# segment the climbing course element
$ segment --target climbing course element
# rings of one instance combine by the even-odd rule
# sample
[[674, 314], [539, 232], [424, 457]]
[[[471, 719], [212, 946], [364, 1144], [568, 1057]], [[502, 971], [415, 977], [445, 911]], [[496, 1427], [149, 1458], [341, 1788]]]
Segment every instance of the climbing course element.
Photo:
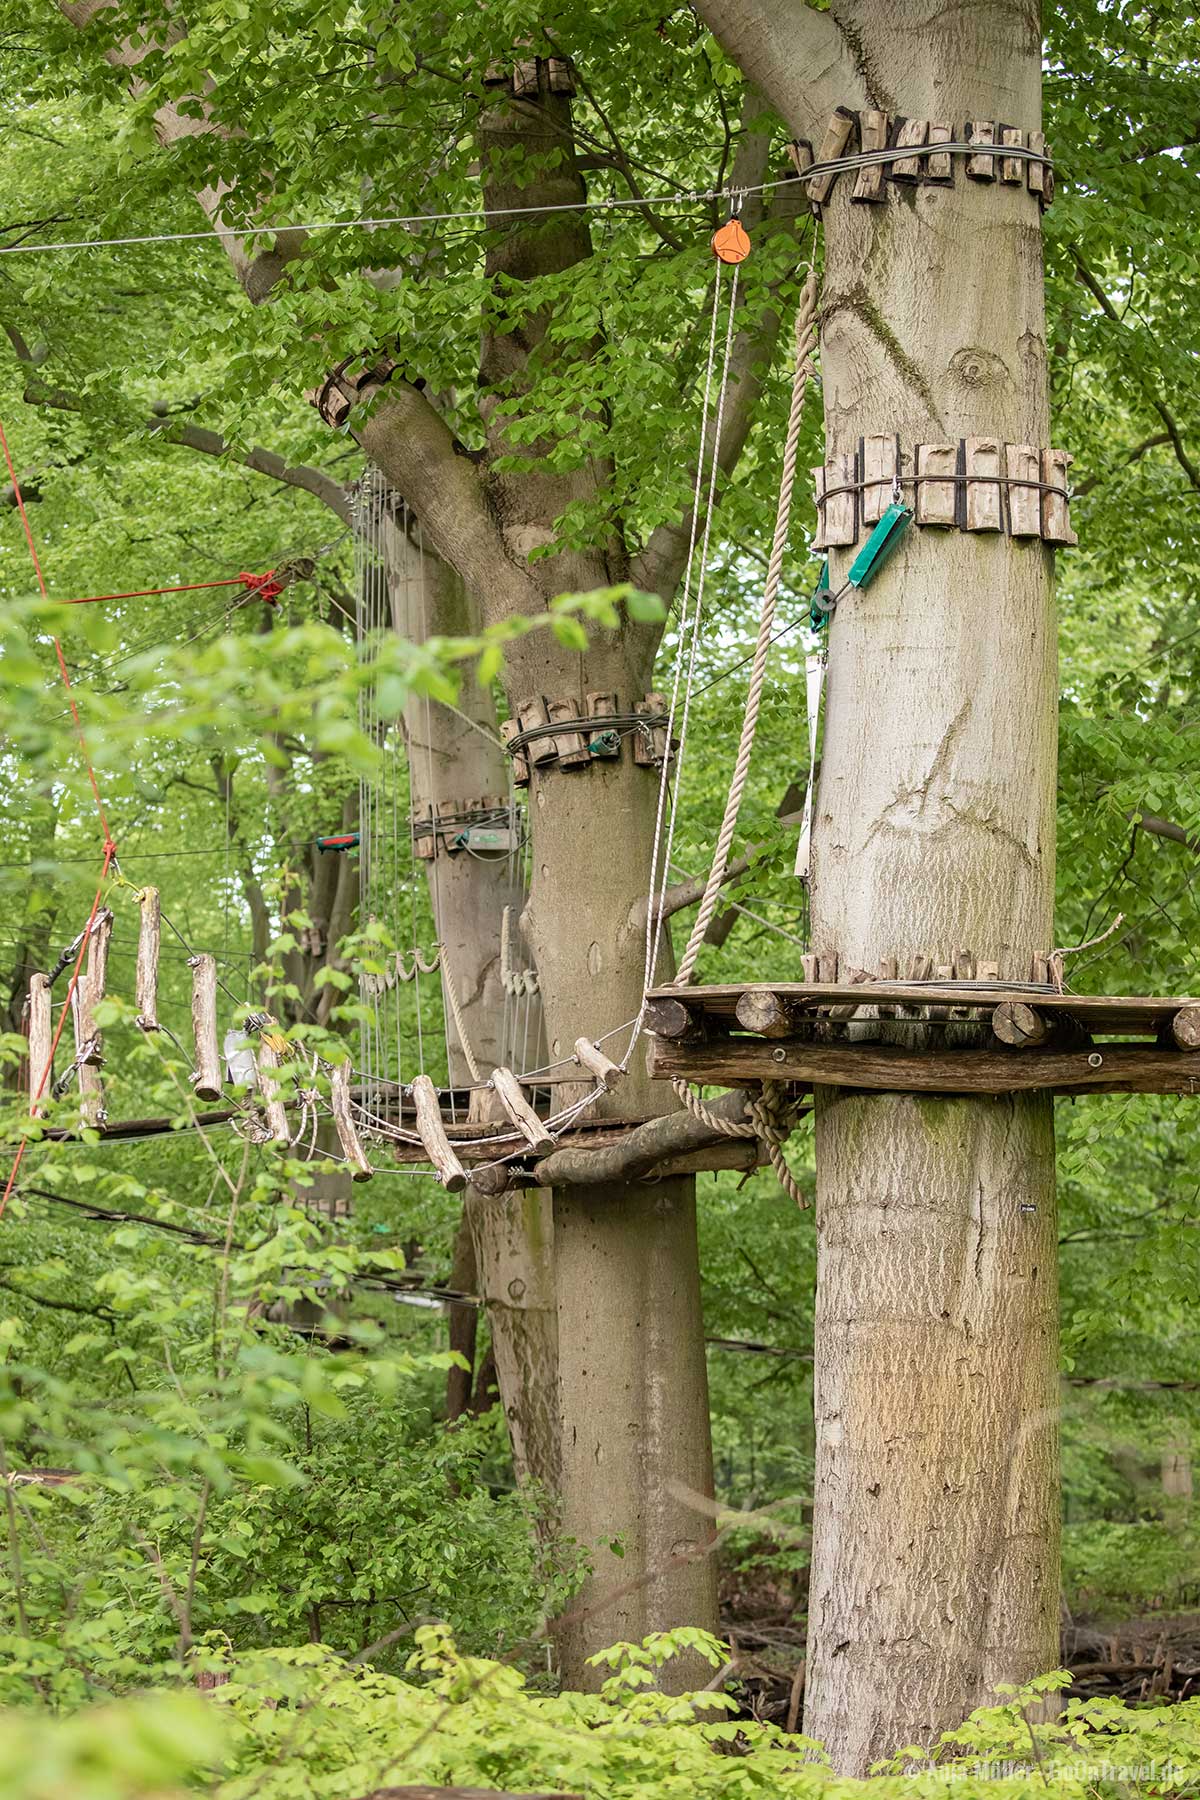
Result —
[[989, 120], [968, 120], [964, 123], [916, 119], [875, 109], [856, 111], [838, 106], [831, 116], [817, 157], [809, 140], [796, 140], [788, 151], [798, 180], [802, 181], [815, 208], [823, 209], [840, 174], [855, 176], [850, 200], [860, 204], [883, 204], [889, 196], [889, 182], [899, 187], [917, 185], [954, 186], [956, 161], [962, 162], [967, 179], [983, 184], [997, 182], [1000, 188], [1027, 188], [1044, 211], [1054, 198], [1054, 173], [1043, 133]]
[[1007, 534], [1017, 538], [1038, 537], [1051, 544], [1070, 546], [1079, 541], [1070, 526], [1067, 472], [1073, 458], [1067, 451], [1006, 443], [996, 438], [959, 439], [957, 443], [921, 444], [903, 452], [894, 434], [872, 434], [861, 439], [857, 449], [836, 454], [813, 471], [819, 519], [814, 549], [854, 546], [867, 527], [886, 517], [882, 496], [891, 493], [895, 502], [906, 489], [912, 492], [915, 525]]

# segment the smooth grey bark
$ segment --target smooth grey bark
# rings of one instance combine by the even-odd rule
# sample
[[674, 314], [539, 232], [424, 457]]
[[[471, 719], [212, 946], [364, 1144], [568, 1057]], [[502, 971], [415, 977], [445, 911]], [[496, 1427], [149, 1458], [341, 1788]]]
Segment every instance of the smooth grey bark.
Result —
[[[1057, 1663], [1057, 1281], [1052, 1121], [1049, 1099], [943, 1100], [817, 1092], [818, 1284], [815, 1354], [817, 1455], [805, 1726], [849, 1775], [904, 1743], [926, 1743], [1008, 1681], [1042, 1672]], [[838, 608], [830, 631], [824, 743], [813, 838], [813, 945], [869, 969], [883, 956], [927, 953], [944, 963], [963, 945], [1018, 978], [1051, 942], [1054, 853], [1056, 655], [1051, 553], [1041, 544], [955, 532], [913, 531], [882, 579]], [[861, 433], [898, 432], [902, 447], [978, 434], [1046, 446], [1048, 435], [1040, 218], [1027, 191], [967, 181], [889, 191], [884, 205], [851, 205], [848, 179], [838, 181], [826, 211], [821, 353], [828, 454], [854, 448]], [[915, 0], [836, 0], [825, 16], [778, 0], [702, 0], [701, 12], [799, 135], [814, 136], [833, 104], [876, 107], [917, 117], [1005, 119], [1029, 130], [1040, 125], [1040, 36], [1036, 9], [991, 4], [930, 12]], [[835, 591], [854, 552], [833, 552], [830, 577]]]

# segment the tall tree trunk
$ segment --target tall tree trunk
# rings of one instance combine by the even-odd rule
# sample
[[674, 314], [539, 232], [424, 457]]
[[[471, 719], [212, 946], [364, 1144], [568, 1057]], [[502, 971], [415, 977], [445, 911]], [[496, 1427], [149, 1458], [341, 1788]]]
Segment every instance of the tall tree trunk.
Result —
[[[1007, 1681], [1053, 1668], [1058, 1658], [1057, 1289], [1052, 1113], [1048, 1098], [932, 1099], [826, 1091], [817, 1093], [816, 1477], [805, 1727], [849, 1774], [902, 1743], [926, 1743]], [[813, 946], [869, 970], [883, 957], [925, 953], [944, 963], [963, 945], [1020, 979], [1051, 941], [1054, 845], [1056, 662], [1051, 553], [1040, 543], [952, 530], [916, 532], [870, 591], [845, 597], [831, 624], [824, 747], [813, 831]], [[1041, 244], [1037, 202], [1024, 188], [966, 181], [959, 160], [954, 187], [889, 188], [883, 205], [852, 205], [849, 178], [838, 180], [828, 207], [821, 346], [828, 454], [853, 450], [864, 433], [897, 432], [902, 447], [977, 435], [1042, 446], [1048, 443]], [[835, 0], [829, 15], [715, 0], [702, 8], [726, 44], [803, 135], [812, 136], [828, 100], [922, 118], [1007, 120], [1027, 131], [1041, 124], [1038, 11], [988, 5], [930, 13], [915, 0]], [[835, 591], [854, 551], [831, 554]]]
[[[556, 1494], [560, 1472], [557, 1397], [557, 1321], [554, 1299], [553, 1218], [549, 1195], [529, 1189], [487, 1199], [469, 1187], [464, 1197], [464, 1220], [471, 1234], [475, 1281], [486, 1306], [499, 1386], [518, 1482], [534, 1482], [548, 1497]], [[517, 862], [441, 850], [426, 866], [437, 933], [459, 999], [468, 1041], [484, 1078], [505, 1058], [505, 996], [501, 979], [501, 934], [504, 909], [511, 909], [515, 934], [525, 896]], [[495, 697], [464, 671], [455, 709], [414, 696], [403, 718], [413, 807], [424, 817], [447, 800], [461, 806], [473, 799], [509, 793], [510, 770], [499, 744]], [[394, 628], [413, 643], [434, 636], [470, 636], [479, 620], [463, 581], [429, 546], [406, 536], [394, 519], [384, 538]], [[471, 1079], [464, 1045], [450, 1025], [450, 1081], [466, 1087]], [[471, 1383], [457, 1370], [448, 1378], [447, 1415], [467, 1409]], [[468, 1327], [461, 1318], [452, 1330], [452, 1347], [464, 1348]], [[529, 1041], [534, 1064], [541, 1059], [537, 1033]]]

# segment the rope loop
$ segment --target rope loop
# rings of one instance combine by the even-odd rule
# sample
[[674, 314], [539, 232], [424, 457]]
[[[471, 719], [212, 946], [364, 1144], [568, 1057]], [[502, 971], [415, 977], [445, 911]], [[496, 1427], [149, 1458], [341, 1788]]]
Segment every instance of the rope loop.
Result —
[[732, 1120], [711, 1110], [686, 1079], [677, 1076], [672, 1083], [674, 1093], [688, 1112], [722, 1136], [742, 1139], [757, 1138], [762, 1144], [781, 1188], [801, 1210], [807, 1209], [810, 1203], [788, 1165], [782, 1148], [799, 1119], [800, 1103], [789, 1095], [784, 1084], [773, 1081], [763, 1081], [759, 1097], [747, 1100], [748, 1119]]

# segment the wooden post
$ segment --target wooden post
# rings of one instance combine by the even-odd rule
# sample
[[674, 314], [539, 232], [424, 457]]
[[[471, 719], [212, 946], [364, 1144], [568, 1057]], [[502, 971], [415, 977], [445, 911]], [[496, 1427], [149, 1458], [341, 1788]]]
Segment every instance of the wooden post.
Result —
[[1043, 451], [1041, 459], [1041, 480], [1062, 492], [1043, 490], [1041, 496], [1041, 535], [1048, 542], [1076, 546], [1078, 539], [1069, 522], [1069, 503], [1065, 492], [1067, 484], [1067, 471], [1074, 458], [1068, 451], [1050, 448]]
[[512, 1071], [504, 1067], [498, 1067], [492, 1072], [492, 1085], [510, 1121], [518, 1130], [535, 1153], [545, 1156], [554, 1148], [555, 1140], [524, 1098], [520, 1083]]
[[[954, 526], [957, 516], [957, 484], [953, 479], [937, 480], [921, 479], [916, 488], [915, 516], [917, 525]], [[916, 449], [916, 473], [921, 477], [940, 476], [953, 477], [957, 469], [958, 448], [956, 444], [921, 444]]]
[[140, 918], [136, 968], [136, 1025], [145, 1032], [158, 1031], [157, 1008], [157, 985], [161, 914], [159, 889], [147, 885], [138, 896]]
[[[540, 695], [518, 704], [517, 713], [521, 732], [525, 732], [550, 724], [546, 703]], [[530, 764], [535, 767], [557, 759], [558, 752], [555, 738], [549, 735], [535, 739], [525, 747], [524, 754]]]
[[95, 1009], [104, 996], [108, 953], [113, 925], [113, 913], [107, 908], [97, 914], [89, 940], [85, 971], [76, 987], [74, 1017], [77, 1054], [80, 1058], [78, 1077], [83, 1123], [90, 1125], [101, 1125], [104, 1118], [103, 1085], [99, 1071], [102, 1063], [102, 1035], [95, 1023]]
[[1180, 1050], [1193, 1051], [1200, 1048], [1200, 1005], [1193, 1004], [1182, 1008], [1173, 1017], [1171, 1023], [1171, 1034], [1175, 1044]]
[[349, 1059], [333, 1067], [331, 1074], [331, 1110], [343, 1154], [350, 1168], [353, 1180], [360, 1181], [370, 1179], [374, 1171], [364, 1152], [352, 1116], [350, 1096], [351, 1065]]
[[467, 1183], [467, 1176], [444, 1131], [438, 1094], [430, 1078], [419, 1074], [413, 1081], [411, 1090], [415, 1108], [417, 1129], [428, 1156], [443, 1187], [450, 1192], [461, 1192]]
[[1001, 446], [996, 438], [967, 438], [965, 442], [966, 487], [965, 526], [968, 531], [999, 531], [1003, 529]]
[[286, 1145], [291, 1140], [285, 1106], [280, 1096], [280, 1090], [272, 1072], [280, 1067], [280, 1058], [277, 1052], [260, 1038], [256, 1054], [259, 1087], [264, 1106], [267, 1123], [273, 1142]]
[[864, 484], [861, 497], [861, 511], [863, 524], [878, 523], [891, 500], [893, 478], [899, 471], [899, 454], [897, 438], [894, 433], [869, 435], [864, 438], [862, 475]]
[[[1025, 182], [1025, 162], [1024, 158], [1002, 157], [1000, 161], [1000, 178], [1002, 183], [1023, 186]], [[1019, 129], [1007, 126], [1001, 126], [1000, 141], [1004, 146], [1024, 147], [1024, 133]]]
[[[1045, 165], [1030, 160], [1026, 165], [1028, 190], [1041, 198], [1045, 192]], [[1029, 135], [1029, 148], [1041, 154], [1045, 154], [1045, 137], [1041, 131], [1031, 131]]]
[[855, 452], [845, 452], [836, 455], [826, 464], [822, 492], [824, 498], [822, 528], [824, 546], [830, 547], [854, 545], [857, 537], [857, 458]]
[[194, 1039], [196, 1068], [192, 1078], [196, 1097], [208, 1102], [219, 1100], [222, 1090], [216, 1009], [217, 974], [215, 957], [207, 952], [189, 959], [192, 976], [191, 1013]]
[[1003, 1043], [1020, 1048], [1039, 1045], [1046, 1039], [1048, 1029], [1046, 1021], [1033, 1006], [1019, 1002], [1003, 1002], [993, 1011], [991, 1024], [994, 1034]]
[[574, 1052], [576, 1060], [610, 1091], [624, 1081], [627, 1072], [613, 1062], [589, 1039], [581, 1037], [575, 1041]]
[[31, 977], [29, 987], [28, 1077], [31, 1115], [44, 1117], [51, 1078], [50, 1064], [52, 1035], [51, 1018], [51, 989], [48, 977], [44, 972], [35, 972]]

